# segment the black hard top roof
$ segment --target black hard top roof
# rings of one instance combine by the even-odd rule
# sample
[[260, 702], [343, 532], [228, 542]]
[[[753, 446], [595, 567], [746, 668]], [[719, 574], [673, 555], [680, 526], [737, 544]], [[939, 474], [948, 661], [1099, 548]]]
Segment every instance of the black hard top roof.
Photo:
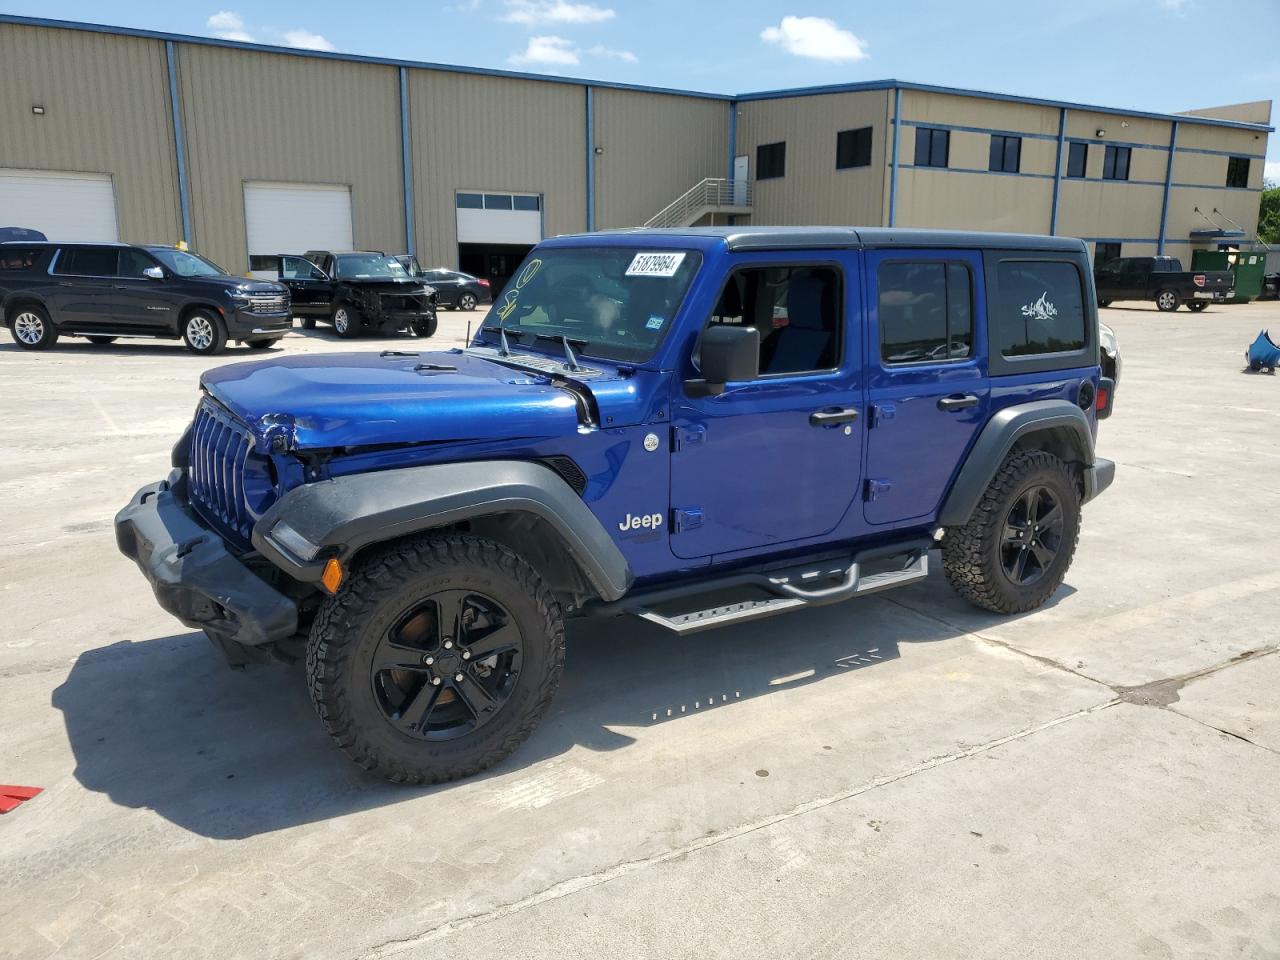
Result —
[[802, 227], [763, 226], [759, 227], [701, 227], [654, 229], [642, 228], [601, 231], [606, 234], [626, 234], [677, 237], [720, 238], [732, 250], [750, 251], [755, 250], [885, 247], [940, 247], [1010, 249], [1075, 252], [1086, 249], [1084, 241], [1071, 237], [1054, 237], [1041, 235], [904, 228], [819, 226]]

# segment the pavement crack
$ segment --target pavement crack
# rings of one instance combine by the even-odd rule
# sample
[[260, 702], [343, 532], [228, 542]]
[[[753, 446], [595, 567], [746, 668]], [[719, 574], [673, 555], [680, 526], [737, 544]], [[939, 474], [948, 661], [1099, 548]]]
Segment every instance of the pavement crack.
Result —
[[667, 851], [618, 863], [600, 870], [561, 881], [523, 898], [443, 922], [418, 933], [386, 940], [361, 953], [358, 960], [382, 960], [459, 932], [479, 926], [545, 903], [555, 901], [655, 866], [683, 858], [700, 851], [806, 815], [902, 781], [951, 763], [973, 757], [1115, 705], [1117, 701], [1113, 699], [1069, 713], [986, 742], [925, 760], [897, 773], [875, 778], [857, 787], [804, 802], [789, 810], [703, 837]]

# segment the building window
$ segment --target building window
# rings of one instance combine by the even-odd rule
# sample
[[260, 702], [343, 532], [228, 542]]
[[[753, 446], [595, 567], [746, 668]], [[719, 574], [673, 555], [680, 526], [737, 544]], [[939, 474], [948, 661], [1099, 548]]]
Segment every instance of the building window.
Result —
[[1243, 188], [1248, 188], [1250, 164], [1250, 158], [1233, 156], [1228, 159], [1226, 187]]
[[1020, 172], [1020, 161], [1021, 137], [992, 134], [991, 138], [989, 162], [989, 170], [998, 172], [1015, 173]]
[[540, 199], [538, 196], [524, 195], [516, 195], [513, 197], [514, 209], [520, 211], [536, 211], [540, 209]]
[[887, 262], [880, 265], [877, 274], [881, 359], [886, 365], [932, 363], [970, 357], [973, 335], [971, 274], [966, 264], [940, 261], [917, 262]]
[[949, 164], [949, 131], [940, 129], [921, 127], [916, 129], [915, 153], [914, 162], [916, 166], [947, 168]]
[[484, 205], [483, 202], [483, 195], [474, 193], [458, 193], [456, 196], [456, 207], [462, 209], [482, 209]]
[[513, 199], [511, 195], [507, 194], [484, 194], [484, 207], [488, 210], [513, 210]]
[[757, 146], [757, 179], [765, 179], [780, 178], [785, 175], [785, 167], [786, 145], [785, 141], [767, 144]]
[[1088, 157], [1088, 144], [1083, 142], [1070, 142], [1069, 149], [1066, 176], [1070, 178], [1082, 178], [1086, 176]]
[[1105, 265], [1112, 261], [1121, 257], [1121, 242], [1104, 242], [1100, 241], [1095, 244], [1094, 255], [1094, 263], [1097, 268]]
[[1110, 180], [1128, 180], [1131, 154], [1131, 148], [1107, 145], [1105, 149], [1103, 172], [1103, 179]]
[[843, 169], [869, 166], [871, 161], [872, 127], [840, 131], [837, 135], [837, 150], [836, 165], [837, 169]]

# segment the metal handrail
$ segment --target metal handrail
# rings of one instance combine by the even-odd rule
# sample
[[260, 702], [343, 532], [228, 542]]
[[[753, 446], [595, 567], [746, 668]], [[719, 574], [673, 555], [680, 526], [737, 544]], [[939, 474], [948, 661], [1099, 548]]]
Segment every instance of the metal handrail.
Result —
[[728, 207], [749, 208], [752, 203], [753, 183], [748, 180], [734, 180], [723, 178], [706, 178], [695, 185], [644, 223], [644, 227], [661, 227], [684, 226], [689, 215], [696, 210], [706, 207]]

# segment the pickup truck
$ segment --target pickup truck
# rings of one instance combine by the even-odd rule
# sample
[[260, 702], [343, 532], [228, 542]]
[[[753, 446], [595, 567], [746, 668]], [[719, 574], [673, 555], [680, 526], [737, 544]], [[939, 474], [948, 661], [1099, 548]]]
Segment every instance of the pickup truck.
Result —
[[303, 329], [313, 329], [319, 320], [330, 321], [339, 337], [354, 338], [369, 330], [387, 334], [407, 329], [421, 337], [431, 337], [437, 329], [436, 291], [420, 279], [411, 276], [399, 261], [378, 251], [329, 251], [311, 250], [302, 255], [281, 255], [276, 257], [278, 278], [291, 291], [294, 314], [302, 318]]
[[1175, 256], [1115, 258], [1095, 269], [1095, 283], [1099, 307], [1105, 307], [1114, 301], [1133, 300], [1154, 300], [1159, 311], [1173, 312], [1183, 303], [1194, 312], [1204, 311], [1210, 303], [1225, 301], [1232, 293], [1234, 277], [1231, 271], [1184, 271], [1181, 261]]

